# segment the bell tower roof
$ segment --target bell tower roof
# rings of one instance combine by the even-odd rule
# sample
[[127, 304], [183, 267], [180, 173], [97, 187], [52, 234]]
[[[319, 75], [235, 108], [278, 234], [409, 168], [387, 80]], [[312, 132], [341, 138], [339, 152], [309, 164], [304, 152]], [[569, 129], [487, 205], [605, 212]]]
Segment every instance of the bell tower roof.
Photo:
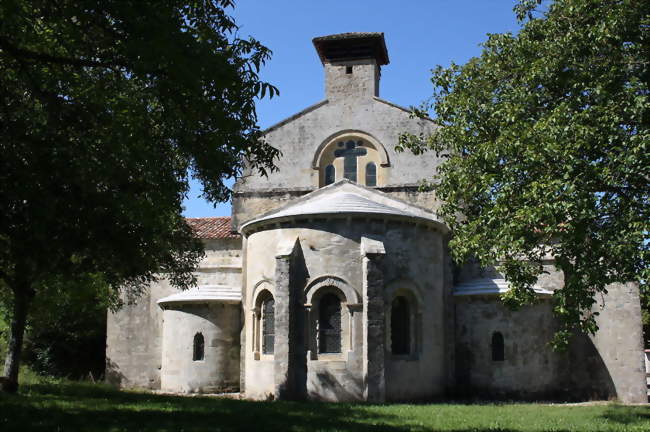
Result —
[[388, 64], [389, 60], [383, 32], [350, 32], [318, 37], [313, 39], [313, 43], [323, 64], [334, 62], [367, 59], [374, 59], [379, 66]]

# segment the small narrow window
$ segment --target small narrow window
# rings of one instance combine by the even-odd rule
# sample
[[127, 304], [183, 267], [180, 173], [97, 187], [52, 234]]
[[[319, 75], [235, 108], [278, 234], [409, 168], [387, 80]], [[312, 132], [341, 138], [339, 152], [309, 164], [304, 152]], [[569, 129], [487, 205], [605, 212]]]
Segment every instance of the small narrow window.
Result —
[[204, 360], [204, 348], [205, 344], [203, 335], [200, 333], [196, 333], [194, 337], [193, 344], [193, 361], [200, 361]]
[[492, 335], [491, 347], [492, 351], [492, 361], [504, 361], [504, 340], [503, 335], [499, 332], [494, 332]]
[[341, 353], [341, 300], [334, 294], [327, 294], [322, 297], [319, 306], [319, 320], [318, 324], [319, 332], [319, 353]]
[[346, 66], [346, 74], [352, 74], [353, 72], [353, 67], [351, 66]]
[[393, 354], [400, 355], [410, 354], [411, 339], [410, 324], [410, 310], [408, 302], [406, 298], [402, 296], [398, 296], [393, 300], [391, 310], [391, 350]]
[[376, 177], [376, 167], [375, 163], [371, 162], [366, 165], [366, 186], [375, 187], [377, 182]]
[[263, 354], [274, 354], [274, 299], [271, 297], [264, 300], [262, 307], [262, 350]]
[[335, 181], [335, 168], [334, 166], [330, 164], [325, 169], [325, 185], [333, 184]]

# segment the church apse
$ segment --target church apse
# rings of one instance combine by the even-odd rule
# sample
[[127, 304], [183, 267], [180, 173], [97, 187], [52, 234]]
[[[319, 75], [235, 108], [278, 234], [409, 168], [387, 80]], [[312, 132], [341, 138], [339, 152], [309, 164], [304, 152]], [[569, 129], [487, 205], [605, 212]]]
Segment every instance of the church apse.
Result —
[[[430, 398], [444, 393], [446, 355], [442, 343], [445, 338], [442, 319], [444, 312], [444, 264], [440, 258], [444, 228], [430, 212], [413, 213], [421, 210], [345, 179], [316, 191], [243, 226], [247, 264], [245, 297], [256, 298], [260, 280], [273, 280], [276, 295], [292, 269], [277, 270], [295, 261], [279, 259], [287, 253], [282, 246], [296, 241], [300, 246], [300, 263], [308, 277], [294, 301], [285, 302], [285, 312], [275, 309], [276, 352], [271, 356], [255, 356], [255, 338], [247, 342], [245, 361], [246, 397], [254, 399], [306, 397], [312, 399], [332, 401], [357, 400], [377, 401]], [[396, 294], [400, 304], [395, 310], [395, 331], [402, 338], [394, 344], [396, 353], [391, 353], [392, 345], [385, 340], [392, 300]], [[292, 321], [288, 316], [303, 317], [302, 333], [281, 332]], [[296, 363], [305, 373], [291, 369], [282, 358], [301, 358], [307, 363]], [[419, 280], [418, 294], [412, 292], [414, 284], [403, 280]], [[286, 389], [301, 389], [307, 393], [286, 393]], [[395, 280], [401, 280], [397, 291], [391, 291]], [[279, 354], [278, 347], [283, 347], [289, 354]], [[255, 324], [249, 320], [244, 326], [254, 328]], [[284, 292], [296, 293], [290, 285]], [[425, 339], [421, 331], [427, 329]]]

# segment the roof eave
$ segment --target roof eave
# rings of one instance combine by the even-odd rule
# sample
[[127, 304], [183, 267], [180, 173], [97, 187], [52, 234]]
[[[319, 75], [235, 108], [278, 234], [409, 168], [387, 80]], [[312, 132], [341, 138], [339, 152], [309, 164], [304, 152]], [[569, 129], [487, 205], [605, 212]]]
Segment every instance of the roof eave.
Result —
[[[337, 61], [357, 59], [372, 58], [376, 60], [378, 65], [384, 65], [389, 64], [389, 58], [383, 32], [360, 32], [358, 33], [344, 33], [324, 36], [313, 38], [312, 41], [321, 61], [323, 65], [333, 61]], [[326, 53], [327, 45], [340, 44], [338, 45], [358, 43], [358, 42], [367, 41], [374, 44], [373, 54], [350, 55], [349, 54], [342, 58], [328, 58]]]
[[448, 231], [447, 227], [439, 221], [418, 216], [371, 212], [352, 212], [348, 211], [334, 212], [329, 211], [320, 213], [302, 213], [304, 214], [274, 216], [248, 221], [240, 227], [240, 233], [245, 236], [251, 233], [255, 228], [260, 228], [264, 226], [295, 222], [300, 220], [319, 219], [327, 218], [330, 219], [345, 219], [351, 217], [369, 219], [383, 219], [392, 220], [409, 221], [416, 225], [421, 224], [427, 224], [444, 233]]

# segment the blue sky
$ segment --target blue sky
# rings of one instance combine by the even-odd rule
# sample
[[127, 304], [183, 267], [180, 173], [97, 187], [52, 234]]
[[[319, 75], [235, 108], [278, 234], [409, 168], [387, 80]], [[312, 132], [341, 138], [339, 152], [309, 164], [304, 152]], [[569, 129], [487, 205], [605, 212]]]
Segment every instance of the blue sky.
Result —
[[[323, 99], [324, 90], [323, 69], [311, 41], [314, 37], [337, 33], [363, 31], [384, 32], [390, 63], [382, 68], [380, 97], [404, 106], [417, 105], [431, 95], [430, 70], [437, 65], [448, 66], [451, 62], [462, 63], [481, 53], [480, 43], [485, 41], [487, 33], [517, 32], [518, 25], [512, 10], [516, 0], [404, 0], [400, 1], [372, 0], [332, 0], [324, 1], [302, 0], [239, 0], [232, 13], [240, 27], [240, 37], [253, 36], [273, 51], [273, 56], [261, 72], [261, 78], [279, 88], [281, 96], [258, 101], [257, 108], [260, 128], [266, 128]], [[200, 198], [201, 187], [194, 181], [189, 196], [185, 203], [184, 216], [191, 217], [226, 216], [230, 214], [230, 203], [221, 203], [216, 206]]]

